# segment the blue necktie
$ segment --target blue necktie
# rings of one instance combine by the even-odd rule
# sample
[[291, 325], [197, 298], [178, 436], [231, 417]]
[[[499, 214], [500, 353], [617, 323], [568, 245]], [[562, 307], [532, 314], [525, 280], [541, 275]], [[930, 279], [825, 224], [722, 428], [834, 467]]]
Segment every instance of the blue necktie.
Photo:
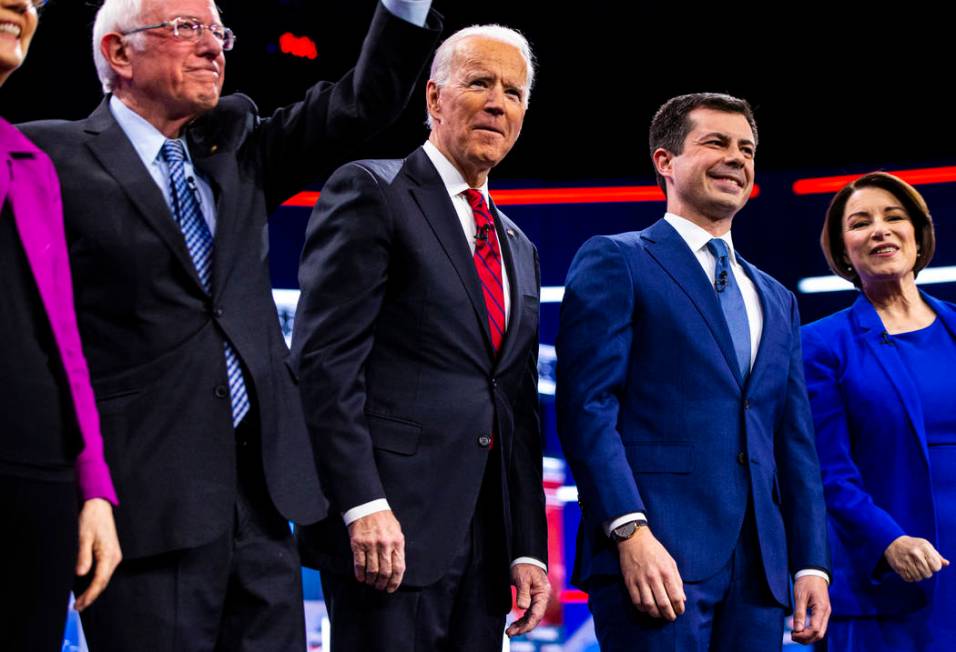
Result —
[[[202, 215], [193, 180], [186, 178], [184, 165], [185, 153], [183, 143], [178, 140], [167, 140], [162, 147], [162, 155], [168, 166], [170, 177], [170, 188], [174, 206], [174, 216], [179, 225], [184, 236], [187, 247], [202, 285], [207, 293], [211, 292], [213, 249], [213, 238]], [[231, 402], [231, 408], [234, 427], [238, 425], [249, 410], [250, 404], [238, 357], [229, 341], [224, 341], [224, 350]]]
[[737, 359], [742, 378], [746, 379], [750, 372], [751, 349], [749, 324], [743, 298], [738, 285], [729, 264], [729, 252], [727, 244], [719, 238], [714, 238], [707, 243], [707, 247], [716, 260], [714, 286], [733, 341]]

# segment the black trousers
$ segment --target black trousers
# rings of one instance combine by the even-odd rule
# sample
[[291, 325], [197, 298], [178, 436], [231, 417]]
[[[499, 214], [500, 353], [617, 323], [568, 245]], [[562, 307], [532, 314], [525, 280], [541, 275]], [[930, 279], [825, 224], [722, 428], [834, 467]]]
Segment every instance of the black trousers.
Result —
[[102, 597], [82, 614], [81, 619], [91, 652], [303, 652], [306, 648], [300, 563], [287, 521], [275, 509], [268, 494], [261, 463], [257, 428], [245, 424], [258, 422], [250, 412], [237, 430], [239, 484], [232, 528], [217, 539], [201, 547], [122, 562]]
[[353, 576], [322, 571], [321, 579], [331, 625], [331, 648], [339, 652], [501, 652], [505, 620], [510, 604], [508, 561], [504, 550], [498, 460], [493, 454], [489, 459], [478, 504], [469, 531], [463, 540], [448, 572], [437, 583], [423, 587], [401, 587], [392, 595], [360, 583]]
[[70, 591], [72, 587], [77, 546], [77, 495], [74, 481], [52, 482], [0, 475], [0, 518], [4, 531], [0, 539], [0, 559], [5, 560], [4, 580], [0, 596], [0, 647], [5, 650], [31, 652], [58, 652], [62, 647]]

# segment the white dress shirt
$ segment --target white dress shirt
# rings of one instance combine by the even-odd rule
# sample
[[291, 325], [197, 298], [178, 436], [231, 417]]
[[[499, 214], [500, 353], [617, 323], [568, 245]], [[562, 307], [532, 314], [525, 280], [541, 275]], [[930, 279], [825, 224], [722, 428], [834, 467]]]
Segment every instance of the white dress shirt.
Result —
[[[171, 192], [169, 167], [160, 152], [167, 139], [157, 128], [113, 95], [110, 99], [109, 107], [114, 118], [129, 140], [146, 168], [162, 192], [167, 205], [174, 215], [174, 204]], [[184, 138], [179, 138], [185, 151], [184, 169], [185, 177], [195, 179], [201, 213], [211, 233], [215, 237], [216, 227], [216, 211], [214, 195], [210, 185], [193, 167], [188, 146]]]

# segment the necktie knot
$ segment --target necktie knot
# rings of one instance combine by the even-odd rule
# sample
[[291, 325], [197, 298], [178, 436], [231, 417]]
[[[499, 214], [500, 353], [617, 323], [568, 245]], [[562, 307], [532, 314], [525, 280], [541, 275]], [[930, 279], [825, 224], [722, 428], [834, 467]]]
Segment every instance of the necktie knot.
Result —
[[723, 258], [724, 259], [729, 258], [729, 249], [725, 241], [719, 238], [714, 238], [709, 240], [706, 246], [711, 253], [718, 261]]
[[169, 164], [181, 163], [185, 161], [185, 149], [182, 142], [183, 141], [170, 139], [165, 141], [161, 150], [162, 155], [165, 161]]
[[484, 197], [480, 190], [469, 188], [464, 191], [464, 194], [470, 206], [473, 210], [485, 205]]

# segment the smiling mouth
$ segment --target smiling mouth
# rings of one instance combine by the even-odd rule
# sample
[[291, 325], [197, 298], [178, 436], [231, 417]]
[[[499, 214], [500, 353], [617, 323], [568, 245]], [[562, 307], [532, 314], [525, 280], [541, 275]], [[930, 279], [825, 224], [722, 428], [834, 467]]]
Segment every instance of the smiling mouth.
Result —
[[0, 34], [7, 33], [5, 34], [10, 34], [18, 38], [19, 38], [22, 32], [21, 26], [15, 23], [5, 21], [0, 23]]
[[882, 245], [871, 250], [870, 253], [872, 255], [882, 255], [891, 254], [896, 252], [900, 249], [893, 245]]
[[745, 183], [740, 179], [736, 177], [732, 176], [716, 174], [711, 174], [710, 177], [711, 178], [718, 181], [723, 181], [730, 182], [737, 186], [738, 188], [743, 189]]

